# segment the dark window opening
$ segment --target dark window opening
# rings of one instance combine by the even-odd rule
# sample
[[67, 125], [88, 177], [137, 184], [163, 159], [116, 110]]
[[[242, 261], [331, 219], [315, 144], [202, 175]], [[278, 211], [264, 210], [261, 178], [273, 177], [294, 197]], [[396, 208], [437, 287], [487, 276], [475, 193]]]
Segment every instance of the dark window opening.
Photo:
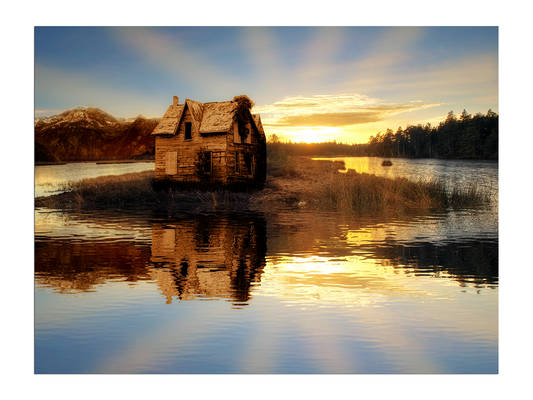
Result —
[[246, 169], [248, 174], [253, 174], [253, 169], [252, 171], [253, 165], [253, 157], [251, 153], [246, 153], [244, 154], [244, 158]]
[[186, 122], [185, 125], [185, 140], [188, 140], [192, 138], [192, 123], [190, 122]]
[[211, 173], [212, 171], [212, 153], [209, 151], [203, 151], [199, 153], [198, 160], [199, 173], [203, 175], [207, 175]]
[[212, 153], [210, 152], [205, 152], [205, 158], [204, 163], [205, 169], [203, 170], [207, 173], [211, 173], [212, 171]]
[[238, 125], [239, 134], [241, 138], [241, 143], [244, 143], [249, 134], [249, 129], [247, 125], [241, 122], [239, 122]]

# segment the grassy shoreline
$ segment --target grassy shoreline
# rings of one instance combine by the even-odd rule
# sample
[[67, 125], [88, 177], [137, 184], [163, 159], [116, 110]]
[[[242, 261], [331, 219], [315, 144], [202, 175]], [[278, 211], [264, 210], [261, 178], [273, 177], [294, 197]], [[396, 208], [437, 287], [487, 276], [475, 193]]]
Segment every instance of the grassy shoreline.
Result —
[[155, 159], [119, 159], [117, 160], [91, 160], [69, 161], [36, 161], [35, 166], [59, 165], [72, 164], [89, 163], [104, 164], [125, 164], [129, 163], [150, 162], [152, 163], [155, 162]]
[[403, 178], [392, 179], [366, 174], [337, 172], [344, 167], [342, 162], [315, 160], [305, 157], [288, 157], [281, 160], [270, 160], [266, 186], [262, 191], [236, 192], [225, 190], [202, 191], [193, 189], [181, 190], [155, 191], [152, 186], [153, 171], [86, 179], [66, 185], [64, 193], [35, 199], [35, 206], [59, 209], [148, 209], [169, 212], [180, 209], [193, 209], [204, 208], [222, 210], [274, 211], [278, 209], [297, 208], [344, 211], [354, 213], [403, 213], [415, 209], [455, 209], [479, 207], [490, 202], [488, 196], [475, 188], [446, 190], [445, 184], [438, 181], [427, 181], [413, 182]]

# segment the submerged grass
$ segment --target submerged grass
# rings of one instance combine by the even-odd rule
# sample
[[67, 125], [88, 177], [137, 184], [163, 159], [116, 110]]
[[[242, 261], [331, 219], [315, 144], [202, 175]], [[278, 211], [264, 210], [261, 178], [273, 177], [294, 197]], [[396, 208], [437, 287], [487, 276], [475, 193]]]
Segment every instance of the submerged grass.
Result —
[[130, 173], [118, 176], [107, 176], [83, 180], [70, 183], [64, 187], [65, 192], [54, 196], [36, 198], [36, 205], [58, 209], [66, 208], [89, 209], [118, 208], [118, 209], [141, 208], [167, 212], [186, 209], [218, 209], [243, 211], [249, 209], [274, 210], [279, 207], [290, 205], [325, 210], [333, 210], [359, 213], [378, 212], [397, 213], [415, 209], [459, 209], [479, 207], [490, 202], [489, 196], [474, 187], [463, 189], [456, 187], [450, 189], [441, 181], [425, 181], [413, 182], [403, 178], [393, 179], [355, 172], [341, 173], [337, 171], [343, 165], [326, 161], [313, 161], [307, 158], [290, 157], [270, 163], [266, 188], [262, 191], [247, 193], [229, 191], [221, 189], [206, 191], [192, 189], [186, 190], [169, 189], [165, 190], [153, 190], [153, 172]]

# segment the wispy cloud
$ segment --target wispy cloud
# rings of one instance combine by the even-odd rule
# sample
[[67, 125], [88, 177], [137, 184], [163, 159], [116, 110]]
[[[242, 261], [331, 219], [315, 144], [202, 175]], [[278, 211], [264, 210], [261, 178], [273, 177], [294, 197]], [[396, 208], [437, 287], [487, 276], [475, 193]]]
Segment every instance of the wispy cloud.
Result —
[[498, 78], [498, 69], [497, 58], [492, 54], [479, 54], [475, 57], [470, 56], [434, 65], [420, 66], [392, 71], [386, 74], [377, 74], [372, 71], [370, 59], [367, 70], [363, 73], [356, 75], [354, 79], [347, 83], [348, 85], [372, 91], [381, 91], [401, 93], [408, 93], [412, 96], [426, 96], [447, 98], [451, 95], [466, 98], [476, 95], [480, 96], [497, 94]]
[[359, 94], [335, 94], [331, 95], [318, 95], [306, 97], [302, 96], [288, 97], [272, 104], [254, 108], [254, 111], [262, 113], [265, 125], [275, 127], [315, 127], [319, 126], [328, 127], [337, 127], [381, 121], [392, 115], [438, 106], [438, 103], [425, 103], [418, 100], [404, 103], [387, 102]]
[[[334, 28], [324, 28], [310, 41], [306, 52], [307, 56], [298, 73], [304, 85], [308, 85], [310, 81], [329, 85], [329, 89], [340, 90], [353, 89], [357, 91], [363, 90], [367, 92], [388, 81], [388, 77], [407, 68], [406, 64], [413, 60], [413, 51], [423, 34], [423, 28], [411, 27], [383, 31], [372, 38], [361, 37], [355, 36], [348, 31]], [[346, 47], [349, 42], [354, 40], [359, 42], [358, 51], [346, 54]]]
[[240, 34], [241, 40], [241, 44], [247, 57], [255, 77], [261, 77], [264, 86], [270, 82], [276, 82], [280, 80], [283, 75], [281, 61], [279, 57], [280, 51], [274, 32], [274, 28], [259, 27], [259, 28], [246, 27], [241, 30]]
[[333, 27], [321, 27], [315, 29], [314, 34], [312, 35], [304, 49], [302, 62], [298, 73], [299, 82], [304, 85], [311, 81], [325, 80], [332, 78], [331, 71], [335, 71], [339, 64], [338, 57], [348, 39], [344, 31]]
[[220, 95], [233, 90], [239, 86], [237, 77], [233, 76], [230, 71], [225, 71], [218, 66], [218, 60], [212, 60], [208, 52], [192, 48], [175, 36], [171, 38], [148, 28], [121, 28], [114, 31], [116, 38], [129, 49], [137, 53], [143, 62], [147, 62], [175, 80], [176, 85], [180, 82], [185, 82], [194, 87], [208, 89], [212, 95]]

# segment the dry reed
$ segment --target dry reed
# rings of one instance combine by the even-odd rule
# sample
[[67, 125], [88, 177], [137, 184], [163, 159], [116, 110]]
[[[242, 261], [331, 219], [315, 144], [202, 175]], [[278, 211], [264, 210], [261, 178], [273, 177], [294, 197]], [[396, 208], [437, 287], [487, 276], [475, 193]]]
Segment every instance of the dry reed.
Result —
[[387, 210], [399, 212], [411, 209], [443, 209], [452, 208], [456, 209], [478, 207], [489, 202], [489, 196], [474, 187], [463, 189], [455, 187], [448, 191], [444, 182], [438, 180], [413, 182], [405, 178], [398, 178], [392, 179], [368, 174], [350, 173], [343, 174], [330, 171], [325, 179], [316, 182], [314, 187], [309, 189], [305, 200], [319, 208], [324, 209], [350, 210], [356, 212], [379, 211]]

